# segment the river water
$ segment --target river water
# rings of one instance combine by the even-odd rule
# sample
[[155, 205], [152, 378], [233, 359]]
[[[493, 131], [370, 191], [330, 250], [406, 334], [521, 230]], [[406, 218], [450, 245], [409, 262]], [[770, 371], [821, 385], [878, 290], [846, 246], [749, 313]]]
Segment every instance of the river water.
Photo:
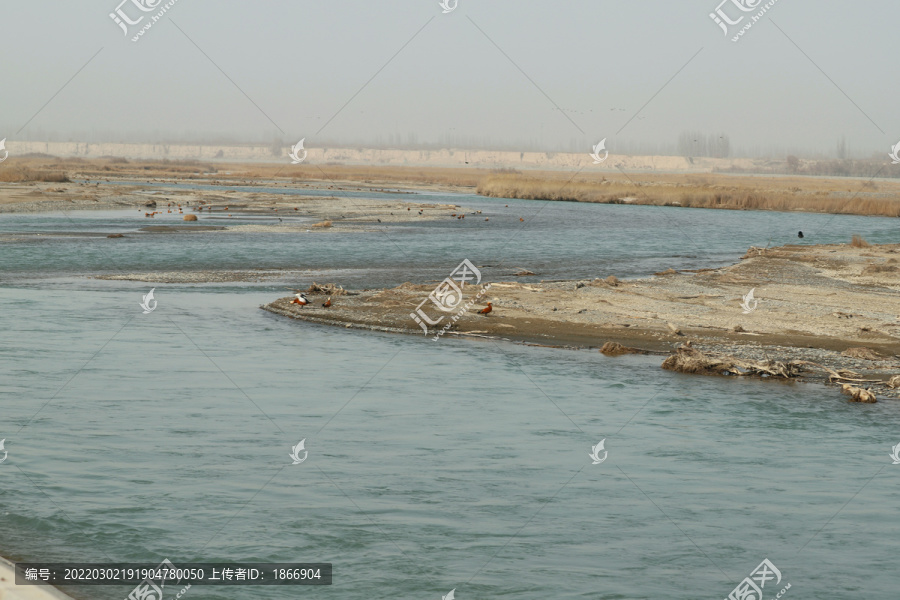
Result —
[[[857, 232], [872, 242], [896, 241], [893, 219], [504, 200], [453, 195], [401, 196], [389, 200], [453, 202], [481, 211], [486, 219], [393, 225], [372, 232], [153, 234], [134, 232], [148, 221], [136, 211], [0, 215], [0, 435], [9, 457], [0, 465], [0, 553], [18, 560], [88, 562], [332, 562], [334, 585], [314, 588], [192, 587], [183, 598], [294, 598], [300, 593], [344, 600], [383, 597], [437, 599], [454, 589], [457, 598], [719, 599], [726, 596], [767, 557], [780, 570], [781, 582], [767, 581], [763, 597], [772, 599], [790, 582], [785, 598], [896, 598], [900, 531], [900, 465], [892, 465], [891, 447], [900, 443], [900, 412], [894, 401], [855, 406], [826, 386], [684, 376], [659, 370], [659, 357], [606, 358], [598, 353], [351, 331], [283, 319], [257, 308], [293, 287], [334, 280], [355, 288], [443, 278], [465, 257], [495, 281], [520, 266], [538, 272], [537, 279], [641, 276], [667, 268], [698, 268], [732, 263], [750, 247], [797, 242], [796, 230], [810, 232], [801, 243], [846, 241]], [[92, 273], [261, 268], [301, 269], [304, 279], [257, 283], [171, 285], [89, 279]], [[124, 599], [128, 586], [68, 588], [77, 598]], [[155, 285], [158, 309], [144, 315], [138, 302]], [[309, 459], [293, 466], [289, 452], [303, 438]], [[605, 439], [606, 461], [592, 465], [591, 447]], [[270, 221], [235, 217], [226, 225]]]

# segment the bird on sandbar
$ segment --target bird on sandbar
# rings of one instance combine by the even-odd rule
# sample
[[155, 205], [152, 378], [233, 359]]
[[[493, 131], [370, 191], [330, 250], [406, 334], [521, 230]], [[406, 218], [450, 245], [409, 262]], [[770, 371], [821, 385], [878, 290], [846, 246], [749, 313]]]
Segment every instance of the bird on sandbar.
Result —
[[332, 306], [331, 296], [322, 304], [323, 307], [328, 308]]
[[297, 304], [301, 306], [301, 307], [309, 304], [309, 301], [303, 293], [297, 293], [295, 298], [291, 302], [291, 304]]
[[486, 307], [477, 312], [479, 313], [478, 314], [486, 315], [492, 312], [492, 303], [488, 302]]
[[798, 238], [803, 239], [804, 237], [804, 235], [802, 231], [799, 231], [798, 234]]

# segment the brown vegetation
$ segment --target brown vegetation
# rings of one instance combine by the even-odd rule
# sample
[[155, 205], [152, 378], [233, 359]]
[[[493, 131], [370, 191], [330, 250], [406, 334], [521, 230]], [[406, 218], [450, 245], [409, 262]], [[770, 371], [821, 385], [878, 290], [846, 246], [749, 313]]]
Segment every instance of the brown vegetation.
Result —
[[21, 183], [44, 182], [64, 183], [70, 181], [65, 171], [37, 170], [23, 166], [10, 165], [0, 168], [0, 182], [9, 183]]
[[542, 173], [524, 176], [514, 175], [493, 175], [482, 180], [476, 189], [480, 195], [495, 197], [616, 204], [630, 204], [742, 210], [798, 211], [843, 214], [852, 214], [900, 217], [900, 203], [897, 199], [900, 183], [884, 182], [881, 190], [873, 191], [860, 183], [829, 179], [805, 179], [801, 177], [766, 178], [722, 175], [676, 175], [636, 174], [625, 176], [564, 178], [568, 173]]
[[859, 235], [853, 234], [851, 242], [851, 247], [860, 248], [867, 248], [871, 246], [866, 240]]

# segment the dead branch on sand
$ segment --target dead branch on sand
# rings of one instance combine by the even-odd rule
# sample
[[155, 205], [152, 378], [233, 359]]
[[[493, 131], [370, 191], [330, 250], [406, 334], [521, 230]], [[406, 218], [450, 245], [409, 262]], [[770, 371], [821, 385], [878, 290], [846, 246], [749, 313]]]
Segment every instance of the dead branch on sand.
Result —
[[308, 294], [326, 294], [330, 296], [338, 296], [347, 295], [348, 292], [338, 285], [333, 283], [323, 284], [318, 284], [314, 282], [310, 287], [302, 292]]
[[770, 376], [788, 379], [797, 376], [801, 370], [798, 361], [781, 362], [777, 361], [769, 361], [763, 362], [744, 360], [728, 355], [706, 353], [697, 349], [682, 345], [661, 364], [663, 369], [689, 374], [725, 375], [746, 376]]

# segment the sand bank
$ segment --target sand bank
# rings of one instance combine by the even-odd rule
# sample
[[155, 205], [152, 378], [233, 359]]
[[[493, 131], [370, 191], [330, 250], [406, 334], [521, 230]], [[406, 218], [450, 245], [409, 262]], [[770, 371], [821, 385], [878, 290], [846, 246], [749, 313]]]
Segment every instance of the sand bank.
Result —
[[[760, 360], [768, 358], [810, 360], [838, 369], [851, 369], [869, 378], [886, 378], [900, 372], [900, 244], [858, 248], [847, 245], [822, 246], [788, 246], [766, 249], [751, 248], [739, 264], [722, 268], [680, 273], [673, 271], [646, 279], [624, 281], [606, 280], [529, 283], [496, 280], [482, 297], [493, 304], [494, 311], [486, 317], [476, 313], [485, 303], [481, 302], [453, 324], [445, 336], [481, 337], [576, 348], [600, 348], [607, 340], [652, 352], [669, 352], [690, 339], [694, 347]], [[290, 304], [291, 297], [279, 299], [261, 308], [281, 315], [319, 323], [424, 336], [423, 331], [410, 316], [435, 286], [405, 284], [392, 289], [363, 291], [355, 295], [335, 297], [331, 308], [322, 308], [323, 296], [311, 296], [313, 303], [305, 308]], [[755, 299], [747, 312], [741, 305], [752, 288]], [[488, 282], [467, 289], [466, 300], [475, 296]], [[849, 349], [864, 347], [874, 354], [851, 352], [855, 357], [841, 354]], [[884, 388], [881, 393], [896, 396], [895, 391]], [[441, 314], [431, 306], [432, 318]]]

